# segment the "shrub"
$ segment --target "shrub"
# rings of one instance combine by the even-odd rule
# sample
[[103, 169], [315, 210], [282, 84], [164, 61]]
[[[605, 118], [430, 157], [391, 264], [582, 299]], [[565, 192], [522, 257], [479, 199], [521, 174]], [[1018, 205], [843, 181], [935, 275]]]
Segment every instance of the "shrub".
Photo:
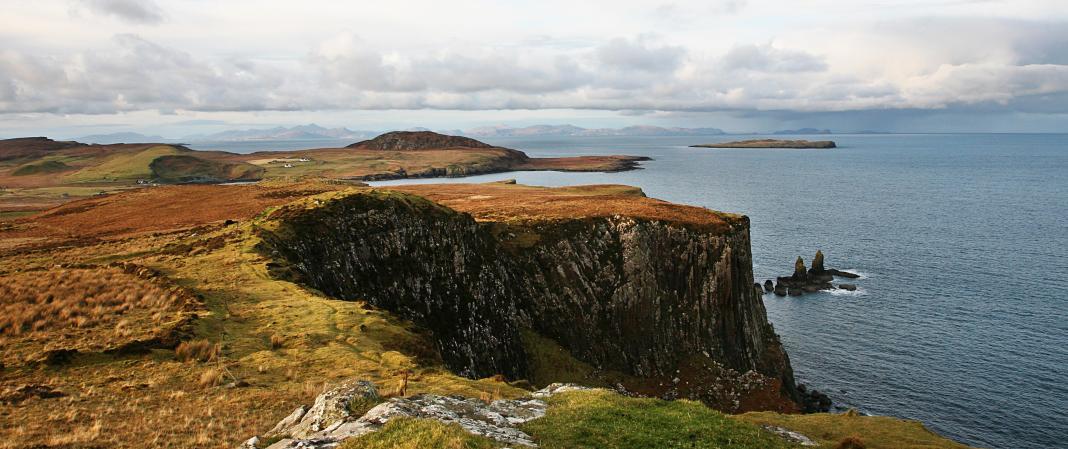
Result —
[[862, 440], [857, 436], [848, 436], [839, 441], [839, 443], [834, 447], [837, 449], [865, 449], [866, 447]]
[[282, 348], [284, 345], [285, 341], [284, 337], [273, 333], [270, 337], [270, 345], [272, 350]]
[[177, 360], [185, 362], [191, 361], [206, 362], [213, 361], [217, 359], [219, 352], [219, 346], [208, 341], [203, 339], [180, 343], [175, 350]]

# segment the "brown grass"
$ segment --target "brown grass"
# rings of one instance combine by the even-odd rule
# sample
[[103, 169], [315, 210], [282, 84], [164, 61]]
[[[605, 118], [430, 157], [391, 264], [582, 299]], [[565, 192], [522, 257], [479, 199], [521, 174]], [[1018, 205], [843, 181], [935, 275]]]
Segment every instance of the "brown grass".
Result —
[[202, 362], [208, 362], [216, 360], [219, 354], [219, 345], [212, 343], [207, 340], [202, 339], [180, 343], [176, 348], [175, 351], [176, 358], [180, 361], [187, 362], [191, 361]]
[[0, 334], [14, 336], [30, 333], [102, 326], [116, 326], [116, 332], [121, 334], [128, 320], [123, 320], [123, 316], [136, 309], [153, 310], [152, 319], [157, 323], [167, 315], [159, 312], [180, 310], [184, 305], [184, 298], [176, 292], [167, 290], [116, 269], [64, 269], [24, 273], [0, 277]]
[[663, 220], [694, 226], [725, 230], [732, 224], [740, 222], [741, 216], [718, 212], [703, 208], [674, 204], [646, 197], [638, 188], [616, 185], [598, 185], [551, 188], [499, 183], [480, 184], [435, 184], [391, 186], [387, 189], [419, 195], [459, 211], [471, 214], [479, 221], [523, 221], [564, 220], [622, 215], [649, 220]]
[[177, 340], [175, 332], [184, 327], [192, 315], [200, 306], [198, 300], [186, 290], [173, 286], [163, 280], [140, 276], [137, 270], [125, 271], [120, 267], [100, 268], [59, 268], [26, 271], [0, 276], [0, 349], [0, 361], [10, 367], [29, 362], [52, 360], [50, 354], [96, 352], [121, 349], [131, 344], [144, 346], [161, 345]]
[[209, 388], [221, 384], [223, 377], [223, 371], [213, 368], [209, 368], [202, 373], [197, 384], [202, 388]]

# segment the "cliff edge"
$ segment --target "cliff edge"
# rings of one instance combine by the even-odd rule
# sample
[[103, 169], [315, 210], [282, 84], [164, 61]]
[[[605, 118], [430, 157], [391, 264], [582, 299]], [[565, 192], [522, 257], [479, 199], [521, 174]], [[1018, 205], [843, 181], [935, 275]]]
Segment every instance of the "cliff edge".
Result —
[[302, 203], [285, 206], [269, 215], [270, 225], [261, 227], [262, 251], [275, 257], [285, 275], [337, 298], [367, 301], [428, 328], [447, 368], [475, 379], [500, 374], [512, 379], [532, 378], [532, 350], [524, 342], [524, 332], [531, 332], [565, 349], [577, 361], [613, 375], [592, 375], [594, 382], [618, 383], [630, 391], [656, 396], [689, 397], [727, 411], [762, 409], [793, 410], [798, 397], [789, 360], [767, 319], [761, 299], [753, 288], [748, 218], [645, 198], [637, 189], [615, 186], [554, 189], [492, 184], [470, 185], [407, 186], [398, 190], [369, 190], [333, 197], [312, 205]]

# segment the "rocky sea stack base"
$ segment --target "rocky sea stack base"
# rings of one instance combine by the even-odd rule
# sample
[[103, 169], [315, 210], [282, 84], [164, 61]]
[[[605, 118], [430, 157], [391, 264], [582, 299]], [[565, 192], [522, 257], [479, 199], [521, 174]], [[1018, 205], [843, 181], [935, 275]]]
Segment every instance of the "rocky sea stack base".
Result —
[[857, 288], [856, 284], [848, 283], [839, 283], [836, 287], [833, 283], [835, 277], [841, 277], [851, 279], [856, 279], [861, 277], [857, 274], [836, 269], [826, 269], [824, 263], [824, 256], [821, 250], [818, 250], [812, 262], [812, 267], [806, 269], [804, 260], [799, 256], [795, 262], [794, 273], [790, 276], [778, 277], [774, 283], [770, 279], [765, 281], [762, 287], [757, 283], [755, 287], [767, 293], [773, 293], [778, 296], [800, 296], [806, 293], [813, 293], [825, 290], [841, 289], [854, 292]]

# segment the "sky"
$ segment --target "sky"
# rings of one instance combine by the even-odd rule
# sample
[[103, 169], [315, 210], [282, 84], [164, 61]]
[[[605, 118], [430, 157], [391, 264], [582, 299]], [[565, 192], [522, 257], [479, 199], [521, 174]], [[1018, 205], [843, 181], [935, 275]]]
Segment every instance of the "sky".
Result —
[[222, 130], [312, 123], [370, 130], [422, 127], [450, 129], [490, 125], [574, 124], [591, 128], [640, 124], [719, 128], [739, 133], [803, 127], [904, 132], [1068, 132], [1068, 0], [880, 0], [528, 1], [380, 1], [372, 2], [241, 0], [0, 0], [0, 137], [39, 135], [62, 137], [130, 131], [174, 137]]

